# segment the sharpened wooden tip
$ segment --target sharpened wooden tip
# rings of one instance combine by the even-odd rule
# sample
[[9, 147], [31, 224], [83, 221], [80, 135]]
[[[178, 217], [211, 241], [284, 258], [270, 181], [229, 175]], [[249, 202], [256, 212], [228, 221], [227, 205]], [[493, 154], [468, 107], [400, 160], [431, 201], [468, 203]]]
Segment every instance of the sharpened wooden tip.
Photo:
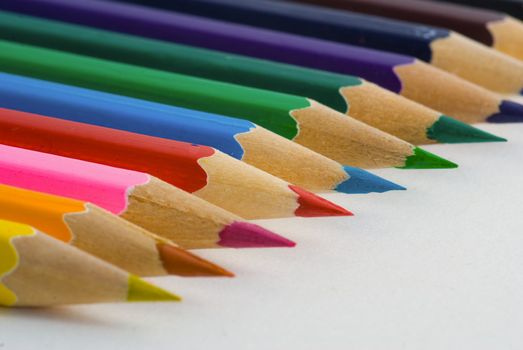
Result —
[[299, 122], [299, 135], [292, 140], [344, 165], [349, 165], [364, 168], [387, 168], [401, 165], [410, 153], [411, 147], [407, 142], [353, 118], [336, 111], [317, 102], [309, 99], [310, 107], [291, 111], [291, 115]]
[[518, 94], [523, 88], [523, 62], [515, 58], [489, 48], [466, 37], [452, 31], [448, 37], [432, 41], [430, 45], [432, 53], [431, 64], [446, 71], [461, 77], [471, 82], [484, 87], [489, 90], [503, 94]]
[[208, 261], [180, 248], [170, 244], [164, 244], [160, 243], [157, 246], [164, 268], [171, 274], [187, 277], [206, 276], [234, 277], [234, 274]]
[[499, 112], [500, 103], [500, 99], [498, 95], [447, 72], [441, 70], [431, 65], [416, 60], [411, 64], [397, 66], [393, 69], [402, 82], [401, 95], [442, 113], [467, 123], [474, 123], [483, 122], [490, 116]]

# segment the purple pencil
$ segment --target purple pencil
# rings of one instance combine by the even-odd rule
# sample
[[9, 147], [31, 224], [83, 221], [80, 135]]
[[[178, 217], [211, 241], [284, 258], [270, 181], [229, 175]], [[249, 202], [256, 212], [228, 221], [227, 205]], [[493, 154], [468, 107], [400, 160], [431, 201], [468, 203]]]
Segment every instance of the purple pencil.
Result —
[[85, 0], [74, 2], [67, 0], [19, 0], [0, 2], [0, 9], [48, 18], [167, 41], [240, 54], [303, 66], [359, 76], [397, 93], [447, 114], [468, 122], [479, 122], [483, 121], [496, 122], [523, 121], [523, 106], [501, 98], [485, 89], [415, 59], [411, 57], [348, 45], [213, 20], [135, 5], [95, 0]]

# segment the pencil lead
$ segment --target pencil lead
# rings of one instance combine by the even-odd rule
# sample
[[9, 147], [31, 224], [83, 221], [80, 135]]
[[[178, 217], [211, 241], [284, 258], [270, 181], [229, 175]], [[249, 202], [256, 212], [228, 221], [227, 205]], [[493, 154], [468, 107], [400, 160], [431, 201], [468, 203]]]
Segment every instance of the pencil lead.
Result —
[[503, 100], [499, 107], [499, 112], [488, 117], [486, 121], [493, 123], [516, 123], [523, 122], [523, 105], [512, 101], [507, 100]]
[[289, 188], [299, 195], [298, 202], [300, 206], [295, 211], [296, 216], [307, 217], [330, 216], [352, 216], [353, 213], [327, 200], [301, 188], [293, 185], [289, 185]]
[[506, 142], [507, 140], [489, 133], [465, 123], [449, 117], [442, 115], [431, 127], [427, 129], [427, 137], [442, 143], [462, 143], [485, 142]]
[[341, 192], [351, 194], [365, 194], [373, 192], [381, 193], [394, 190], [406, 190], [406, 188], [371, 173], [365, 170], [358, 168], [348, 166], [344, 166], [345, 171], [349, 174], [350, 178], [338, 184], [335, 190]]
[[162, 289], [151, 284], [145, 281], [134, 275], [129, 275], [128, 286], [127, 301], [132, 302], [164, 301], [179, 301], [182, 299], [180, 297]]
[[413, 150], [413, 154], [408, 157], [407, 158], [404, 166], [398, 168], [405, 169], [445, 169], [456, 168], [459, 166], [452, 162], [422, 149], [416, 146]]
[[222, 230], [219, 235], [221, 239], [218, 243], [219, 246], [234, 248], [257, 248], [280, 247], [294, 247], [296, 244], [292, 241], [285, 238], [259, 226], [254, 224], [243, 222], [233, 222]]
[[175, 275], [188, 277], [207, 276], [220, 276], [233, 277], [234, 274], [210, 262], [174, 245], [160, 243], [157, 245], [163, 265], [167, 272]]

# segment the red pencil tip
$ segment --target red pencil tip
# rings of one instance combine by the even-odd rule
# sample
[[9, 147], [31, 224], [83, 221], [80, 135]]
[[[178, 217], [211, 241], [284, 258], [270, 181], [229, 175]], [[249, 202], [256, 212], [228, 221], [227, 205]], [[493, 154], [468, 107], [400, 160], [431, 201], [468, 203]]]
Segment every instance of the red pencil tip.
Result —
[[299, 195], [298, 202], [300, 206], [296, 209], [295, 214], [302, 217], [334, 216], [352, 216], [353, 213], [327, 200], [301, 188], [293, 185], [289, 185], [289, 188]]
[[275, 247], [293, 247], [296, 245], [294, 242], [272, 232], [257, 225], [245, 222], [233, 222], [233, 223], [224, 228], [219, 234], [221, 239], [218, 244], [225, 247], [238, 248], [252, 248]]

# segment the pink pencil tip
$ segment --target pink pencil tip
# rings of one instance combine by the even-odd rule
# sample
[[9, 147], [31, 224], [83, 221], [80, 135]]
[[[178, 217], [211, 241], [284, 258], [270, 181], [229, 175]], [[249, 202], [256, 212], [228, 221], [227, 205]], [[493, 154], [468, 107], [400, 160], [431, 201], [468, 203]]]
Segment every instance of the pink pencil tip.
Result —
[[272, 232], [257, 225], [245, 222], [233, 222], [233, 223], [224, 228], [220, 233], [220, 240], [218, 244], [225, 247], [238, 248], [251, 248], [274, 247], [294, 247], [296, 243]]

